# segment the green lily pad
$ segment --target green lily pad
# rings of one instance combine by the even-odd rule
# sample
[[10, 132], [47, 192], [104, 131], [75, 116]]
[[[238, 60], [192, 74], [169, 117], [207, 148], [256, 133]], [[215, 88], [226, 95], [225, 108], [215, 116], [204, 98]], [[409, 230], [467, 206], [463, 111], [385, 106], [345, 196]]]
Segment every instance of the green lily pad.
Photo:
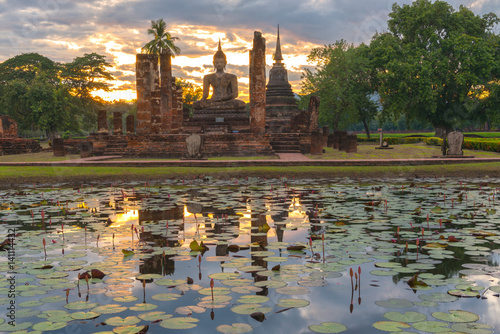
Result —
[[269, 297], [265, 296], [255, 295], [244, 295], [246, 296], [242, 296], [237, 300], [239, 303], [246, 304], [260, 304], [269, 301]]
[[176, 308], [175, 312], [179, 314], [186, 315], [190, 315], [194, 313], [202, 313], [206, 311], [206, 308], [200, 307], [201, 306], [196, 306], [190, 305], [192, 306], [185, 306]]
[[135, 311], [148, 311], [156, 309], [158, 306], [154, 304], [148, 303], [141, 303], [139, 304], [135, 304], [135, 306], [129, 307], [130, 310]]
[[451, 328], [457, 332], [461, 332], [473, 334], [490, 334], [494, 333], [494, 328], [491, 326], [486, 324], [476, 323], [454, 323], [456, 324], [452, 324]]
[[122, 326], [116, 327], [113, 329], [113, 333], [118, 334], [135, 334], [140, 332], [146, 327], [144, 326], [139, 326], [125, 325], [127, 326]]
[[277, 288], [275, 291], [278, 293], [289, 295], [300, 295], [307, 294], [310, 292], [309, 291], [306, 287], [300, 286], [285, 286], [287, 287]]
[[133, 302], [138, 300], [138, 297], [134, 296], [125, 296], [121, 297], [117, 297], [113, 298], [113, 301], [117, 302], [126, 303]]
[[198, 319], [189, 317], [176, 317], [167, 319], [161, 321], [160, 326], [169, 329], [188, 329], [193, 328], [197, 326]]
[[228, 280], [235, 279], [241, 276], [240, 274], [236, 273], [215, 273], [208, 276], [211, 278], [219, 280]]
[[436, 312], [432, 313], [432, 316], [437, 319], [449, 322], [473, 322], [478, 321], [480, 317], [477, 315], [471, 312], [459, 310], [450, 310], [449, 313], [441, 312]]
[[115, 317], [109, 318], [104, 321], [107, 325], [114, 326], [127, 326], [134, 325], [140, 322], [141, 320], [135, 316], [128, 316], [130, 317], [123, 318], [119, 317]]
[[272, 308], [268, 307], [264, 307], [260, 304], [241, 304], [243, 305], [238, 305], [230, 309], [235, 313], [240, 314], [248, 314], [248, 315], [256, 312], [267, 313], [271, 312]]
[[403, 330], [401, 329], [411, 328], [411, 326], [404, 322], [390, 321], [379, 321], [375, 323], [372, 326], [380, 330], [388, 332], [400, 332]]
[[97, 318], [101, 314], [91, 311], [87, 312], [75, 312], [70, 314], [71, 318], [75, 319], [76, 320], [85, 320]]
[[33, 324], [33, 328], [34, 330], [43, 331], [52, 331], [61, 329], [67, 326], [69, 324], [66, 322], [41, 322], [34, 325]]
[[143, 313], [138, 315], [138, 319], [139, 318], [146, 321], [150, 321], [152, 322], [158, 320], [162, 320], [167, 319], [172, 317], [172, 315], [170, 314], [165, 314], [165, 312], [161, 311], [155, 311], [153, 312]]
[[[7, 332], [22, 331], [32, 327], [33, 323], [29, 322], [24, 322], [22, 323], [16, 322], [14, 326], [11, 325], [7, 322], [6, 322], [0, 325], [0, 332]], [[67, 324], [65, 323], [64, 323], [65, 325]]]
[[44, 302], [32, 300], [33, 301], [27, 301], [19, 303], [19, 306], [24, 307], [32, 307], [39, 306], [44, 304]]
[[388, 308], [393, 308], [397, 309], [408, 308], [414, 305], [413, 304], [412, 302], [407, 300], [401, 299], [389, 298], [391, 299], [380, 301], [376, 301], [375, 303], [376, 305]]
[[119, 313], [123, 311], [127, 310], [127, 307], [122, 306], [117, 304], [106, 304], [108, 305], [103, 305], [95, 307], [92, 311], [97, 313], [104, 314], [108, 314]]
[[61, 302], [65, 301], [65, 297], [58, 295], [56, 296], [49, 296], [41, 298], [40, 301], [46, 303], [54, 303]]
[[426, 301], [432, 301], [440, 303], [453, 302], [459, 299], [458, 298], [449, 294], [443, 293], [432, 293], [430, 294], [425, 294], [419, 295], [419, 299]]
[[407, 323], [418, 322], [427, 320], [427, 316], [424, 314], [417, 312], [407, 312], [403, 313], [397, 312], [388, 312], [384, 314], [384, 317], [392, 321], [399, 322], [403, 322]]
[[441, 322], [435, 321], [424, 321], [422, 322], [418, 322], [413, 324], [412, 327], [417, 330], [427, 332], [434, 333], [445, 332], [449, 332], [450, 330], [448, 323]]
[[374, 270], [370, 271], [370, 274], [377, 276], [393, 276], [398, 275], [398, 272], [390, 270]]
[[308, 300], [289, 298], [291, 299], [282, 299], [278, 300], [277, 305], [284, 308], [296, 308], [305, 307], [311, 304], [310, 303]]
[[65, 305], [63, 306], [66, 308], [72, 310], [79, 310], [90, 309], [95, 307], [99, 305], [98, 303], [82, 301], [78, 301], [76, 302], [72, 302]]
[[180, 294], [170, 293], [160, 293], [162, 294], [157, 294], [152, 296], [151, 298], [155, 300], [162, 301], [172, 301], [176, 300], [182, 296]]
[[307, 328], [312, 331], [320, 333], [339, 333], [347, 330], [347, 327], [339, 323], [333, 322], [323, 322], [319, 324], [321, 325], [311, 325]]
[[247, 294], [255, 292], [259, 292], [263, 290], [262, 289], [261, 287], [251, 286], [237, 286], [239, 287], [235, 287], [231, 288], [231, 291], [236, 293], [243, 294]]
[[226, 334], [234, 334], [247, 333], [252, 331], [253, 327], [247, 324], [241, 323], [234, 323], [231, 325], [221, 325], [216, 328], [219, 332]]

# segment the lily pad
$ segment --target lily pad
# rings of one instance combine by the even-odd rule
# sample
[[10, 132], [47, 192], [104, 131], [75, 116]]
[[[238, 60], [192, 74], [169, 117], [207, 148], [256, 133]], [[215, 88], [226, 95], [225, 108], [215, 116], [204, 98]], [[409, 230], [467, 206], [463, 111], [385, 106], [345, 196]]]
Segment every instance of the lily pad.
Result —
[[403, 330], [401, 329], [411, 328], [411, 326], [404, 322], [390, 321], [379, 321], [375, 323], [372, 326], [380, 330], [388, 332], [400, 332]]
[[167, 319], [161, 321], [160, 326], [169, 329], [188, 329], [193, 328], [197, 326], [198, 319], [189, 317], [176, 317]]
[[66, 308], [72, 310], [79, 310], [90, 309], [95, 307], [99, 305], [98, 303], [92, 302], [80, 301], [76, 301], [78, 302], [72, 302], [65, 305], [63, 306]]
[[140, 319], [135, 316], [131, 316], [124, 318], [118, 317], [114, 317], [106, 319], [105, 322], [107, 325], [116, 326], [125, 326], [134, 325], [140, 322]]
[[248, 315], [256, 312], [267, 313], [271, 312], [272, 308], [268, 307], [264, 307], [260, 304], [241, 304], [243, 305], [238, 305], [230, 309], [235, 313], [240, 314], [246, 314]]
[[206, 308], [200, 307], [201, 306], [196, 306], [190, 305], [192, 306], [184, 306], [176, 308], [175, 312], [179, 314], [186, 315], [190, 315], [194, 313], [202, 313], [206, 311]]
[[491, 326], [486, 324], [476, 323], [454, 323], [456, 324], [452, 324], [451, 328], [457, 332], [461, 332], [473, 334], [490, 334], [494, 333], [494, 328]]
[[264, 303], [268, 301], [269, 301], [269, 297], [265, 296], [255, 295], [246, 295], [241, 297], [237, 300], [239, 303], [246, 304], [257, 304]]
[[347, 327], [339, 323], [333, 322], [323, 322], [318, 325], [311, 325], [307, 328], [312, 331], [319, 333], [339, 333], [347, 330]]
[[311, 304], [310, 303], [308, 300], [289, 298], [291, 299], [282, 299], [278, 300], [277, 305], [284, 308], [296, 308], [305, 307]]
[[441, 312], [436, 312], [432, 313], [432, 316], [437, 319], [449, 322], [473, 322], [478, 321], [480, 317], [477, 315], [471, 312], [459, 310], [450, 310], [449, 313]]
[[403, 322], [407, 323], [418, 322], [427, 320], [427, 316], [424, 314], [417, 312], [407, 312], [403, 313], [397, 312], [388, 312], [384, 314], [384, 317], [392, 321], [399, 322]]
[[219, 332], [226, 334], [236, 334], [252, 332], [253, 328], [251, 325], [242, 323], [234, 323], [231, 325], [221, 325], [216, 328]]
[[412, 327], [420, 331], [434, 333], [444, 332], [448, 332], [450, 331], [449, 324], [447, 323], [435, 321], [425, 321], [421, 322], [413, 323]]
[[75, 312], [70, 314], [71, 318], [75, 319], [76, 320], [85, 320], [92, 319], [96, 318], [100, 316], [100, 314], [92, 311], [88, 311], [90, 312]]
[[67, 326], [69, 324], [65, 322], [41, 322], [34, 325], [33, 324], [33, 329], [39, 331], [53, 331], [61, 329]]
[[399, 309], [408, 308], [414, 305], [413, 304], [412, 302], [404, 299], [399, 299], [391, 298], [387, 300], [378, 301], [374, 302], [379, 306], [383, 306], [382, 307]]
[[277, 288], [275, 291], [278, 293], [289, 295], [300, 295], [307, 294], [310, 292], [309, 291], [306, 287], [300, 286], [285, 286], [287, 287]]
[[170, 293], [160, 293], [162, 294], [157, 294], [152, 296], [151, 298], [155, 300], [162, 301], [172, 301], [176, 300], [182, 296], [180, 294]]
[[119, 313], [124, 311], [128, 308], [117, 304], [106, 304], [108, 305], [103, 305], [95, 307], [92, 311], [95, 312], [102, 314], [110, 314]]

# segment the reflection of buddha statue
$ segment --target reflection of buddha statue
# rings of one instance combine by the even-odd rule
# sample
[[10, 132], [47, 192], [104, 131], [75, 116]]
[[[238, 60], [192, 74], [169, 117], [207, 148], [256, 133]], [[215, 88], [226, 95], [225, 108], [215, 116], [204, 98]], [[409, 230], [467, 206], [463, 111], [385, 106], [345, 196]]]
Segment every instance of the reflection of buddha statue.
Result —
[[[220, 40], [219, 42], [219, 47], [217, 52], [215, 53], [213, 62], [216, 72], [205, 76], [203, 80], [203, 96], [201, 100], [197, 101], [193, 104], [194, 109], [217, 109], [221, 110], [232, 109], [241, 109], [245, 107], [245, 103], [243, 101], [235, 99], [238, 95], [238, 87], [237, 78], [235, 75], [223, 72], [227, 63], [226, 57], [221, 48]], [[208, 97], [211, 86], [213, 90], [211, 98]]]

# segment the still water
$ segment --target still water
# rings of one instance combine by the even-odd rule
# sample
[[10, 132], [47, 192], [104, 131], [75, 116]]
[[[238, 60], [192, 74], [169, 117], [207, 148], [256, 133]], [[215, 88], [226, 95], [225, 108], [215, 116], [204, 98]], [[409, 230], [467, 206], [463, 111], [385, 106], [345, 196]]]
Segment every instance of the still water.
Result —
[[105, 333], [337, 333], [430, 332], [493, 333], [500, 328], [500, 251], [500, 180], [419, 179], [415, 180], [335, 179], [254, 178], [223, 180], [204, 179], [84, 185], [76, 187], [59, 184], [41, 187], [27, 186], [0, 191], [0, 238], [2, 253], [0, 265], [0, 332]]

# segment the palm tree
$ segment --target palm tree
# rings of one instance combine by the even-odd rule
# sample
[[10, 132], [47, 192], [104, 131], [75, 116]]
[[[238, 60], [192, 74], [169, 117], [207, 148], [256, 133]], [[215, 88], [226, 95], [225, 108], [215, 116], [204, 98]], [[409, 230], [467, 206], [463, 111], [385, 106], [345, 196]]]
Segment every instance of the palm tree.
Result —
[[147, 53], [160, 55], [165, 52], [168, 52], [173, 57], [176, 55], [180, 54], [180, 48], [175, 45], [173, 41], [180, 40], [178, 37], [172, 37], [170, 33], [166, 31], [166, 23], [163, 19], [159, 19], [156, 21], [151, 20], [151, 28], [148, 29], [148, 35], [153, 35], [154, 39], [147, 43], [142, 48], [143, 51]]

